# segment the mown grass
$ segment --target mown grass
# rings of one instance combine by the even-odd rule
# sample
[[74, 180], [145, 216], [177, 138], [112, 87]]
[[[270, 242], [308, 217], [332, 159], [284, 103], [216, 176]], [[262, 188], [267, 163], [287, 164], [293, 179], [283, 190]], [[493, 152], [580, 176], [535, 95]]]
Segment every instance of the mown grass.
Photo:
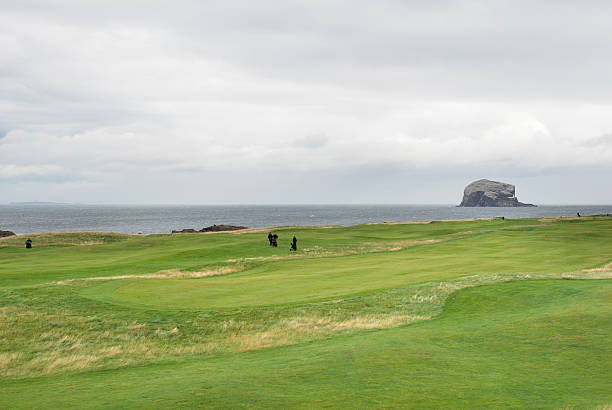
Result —
[[85, 403], [92, 407], [116, 406], [157, 408], [210, 406], [227, 408], [264, 407], [340, 407], [483, 408], [592, 408], [610, 401], [609, 375], [612, 368], [610, 358], [610, 299], [612, 288], [610, 281], [527, 281], [477, 287], [453, 295], [445, 312], [434, 320], [382, 331], [368, 331], [336, 337], [317, 343], [302, 344], [280, 349], [269, 349], [125, 369], [113, 372], [88, 372], [62, 377], [48, 377], [1, 382], [2, 403], [24, 403], [20, 400], [27, 394], [29, 406], [42, 403], [54, 407], [78, 407]]
[[[292, 255], [282, 244], [277, 250], [266, 246], [266, 232], [201, 235], [170, 235], [60, 234], [34, 238], [35, 249], [21, 249], [21, 238], [0, 241], [0, 371], [0, 405], [14, 407], [20, 394], [35, 404], [48, 399], [53, 406], [75, 405], [86, 399], [90, 407], [111, 406], [149, 407], [210, 405], [219, 407], [292, 406], [351, 406], [471, 407], [475, 406], [518, 407], [604, 406], [611, 401], [612, 391], [602, 384], [610, 369], [603, 338], [612, 336], [609, 281], [570, 281], [560, 278], [608, 279], [612, 274], [612, 219], [603, 217], [577, 220], [499, 220], [313, 228], [285, 228], [279, 231], [281, 239], [297, 234], [301, 252]], [[522, 366], [494, 374], [494, 382], [481, 384], [496, 360], [508, 354], [507, 349], [515, 349], [511, 360], [534, 362], [529, 371], [542, 370], [544, 390], [516, 383]], [[594, 364], [589, 377], [600, 387], [568, 389], [570, 381], [583, 377], [584, 369], [570, 366], [567, 374], [548, 364], [560, 343], [569, 346], [576, 341], [580, 354], [565, 357], [563, 350], [557, 362], [576, 360]], [[424, 345], [413, 337], [421, 326], [428, 327], [428, 341], [457, 339], [454, 349], [439, 350], [440, 359], [432, 362], [420, 352]], [[516, 350], [511, 338], [501, 343], [496, 334], [522, 332], [531, 349]], [[465, 386], [439, 392], [440, 385], [457, 383], [444, 368], [454, 362], [457, 375]], [[562, 327], [525, 324], [554, 311], [561, 316], [550, 320]], [[298, 377], [300, 363], [331, 385], [321, 387], [315, 379]], [[119, 392], [91, 403], [106, 382]], [[55, 395], [52, 390], [66, 388], [65, 382], [78, 387], [70, 397]], [[471, 344], [461, 344], [477, 335], [487, 347], [482, 353]], [[432, 374], [411, 387], [408, 381], [425, 368]], [[332, 351], [336, 367], [317, 359]], [[592, 314], [593, 318], [562, 315], [571, 311]], [[241, 382], [228, 380], [231, 368]], [[348, 352], [362, 352], [347, 362]], [[355, 375], [347, 385], [345, 371]], [[599, 333], [589, 330], [592, 322], [598, 326]], [[26, 386], [40, 386], [40, 395]], [[263, 387], [258, 380], [268, 380], [272, 385]], [[512, 289], [510, 296], [496, 289]], [[538, 334], [544, 326], [548, 336]], [[452, 312], [453, 320], [442, 319]]]
[[[266, 258], [289, 258], [289, 243], [294, 233], [299, 238], [300, 257], [320, 257], [361, 253], [368, 251], [386, 251], [388, 247], [396, 247], [396, 241], [425, 240], [444, 238], [450, 239], [465, 232], [469, 234], [503, 228], [514, 228], [539, 222], [527, 219], [510, 221], [491, 220], [464, 222], [442, 222], [420, 224], [361, 225], [349, 228], [341, 227], [281, 228], [275, 230], [280, 236], [278, 248], [267, 247], [267, 232], [239, 233], [156, 235], [131, 235], [78, 233], [39, 234], [43, 239], [35, 235], [30, 235], [34, 243], [34, 249], [24, 250], [25, 235], [0, 239], [0, 259], [2, 263], [0, 274], [0, 288], [47, 283], [53, 281], [100, 276], [111, 276], [125, 274], [147, 274], [163, 270], [176, 269], [184, 271], [197, 271], [245, 261], [251, 266], [267, 263]], [[104, 246], [89, 243], [104, 241]], [[66, 238], [73, 238], [69, 244]], [[38, 266], [45, 269], [32, 269]], [[71, 243], [82, 245], [75, 247]]]

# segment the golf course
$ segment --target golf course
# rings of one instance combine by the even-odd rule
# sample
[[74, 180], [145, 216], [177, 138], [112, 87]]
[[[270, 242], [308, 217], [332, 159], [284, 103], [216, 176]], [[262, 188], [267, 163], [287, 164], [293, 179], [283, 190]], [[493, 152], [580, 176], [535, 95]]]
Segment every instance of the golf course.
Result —
[[[342, 226], [281, 227], [209, 233], [133, 235], [112, 233], [45, 233], [0, 238], [0, 408], [469, 408], [612, 409], [612, 216], [598, 215], [576, 217], [385, 223]], [[268, 231], [278, 234], [278, 247], [268, 246]], [[297, 238], [297, 251], [289, 251], [292, 236]], [[33, 249], [24, 248], [28, 237]]]

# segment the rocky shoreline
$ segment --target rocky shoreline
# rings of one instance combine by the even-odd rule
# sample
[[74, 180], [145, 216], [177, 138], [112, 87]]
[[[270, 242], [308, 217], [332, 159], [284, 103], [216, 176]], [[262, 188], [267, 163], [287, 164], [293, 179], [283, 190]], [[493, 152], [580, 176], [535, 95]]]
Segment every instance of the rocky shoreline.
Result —
[[180, 230], [172, 230], [171, 234], [186, 233], [197, 233], [214, 232], [233, 231], [245, 229], [249, 228], [244, 226], [224, 225], [225, 224], [218, 225], [214, 224], [214, 225], [197, 230], [192, 228], [188, 228]]
[[0, 238], [13, 236], [17, 236], [16, 235], [14, 232], [6, 230], [0, 230]]

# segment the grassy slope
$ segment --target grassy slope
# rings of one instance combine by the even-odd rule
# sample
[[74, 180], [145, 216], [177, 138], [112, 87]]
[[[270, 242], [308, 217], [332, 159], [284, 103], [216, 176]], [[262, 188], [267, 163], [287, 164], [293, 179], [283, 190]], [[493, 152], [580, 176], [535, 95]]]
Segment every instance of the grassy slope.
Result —
[[[426, 224], [375, 225], [361, 225], [353, 227], [309, 228], [282, 228], [275, 231], [280, 234], [279, 248], [271, 248], [267, 246], [266, 232], [247, 234], [217, 234], [149, 235], [143, 236], [108, 234], [80, 234], [30, 235], [34, 242], [34, 249], [29, 250], [23, 249], [24, 236], [0, 239], [0, 288], [45, 283], [56, 280], [109, 275], [150, 273], [166, 269], [196, 270], [228, 264], [228, 260], [263, 257], [286, 256], [291, 236], [297, 235], [299, 250], [309, 249], [311, 254], [316, 254], [318, 250], [334, 253], [359, 252], [373, 248], [377, 245], [409, 240], [447, 238], [462, 232], [478, 232], [534, 224], [533, 219], [510, 221], [445, 222]], [[64, 244], [81, 242], [86, 245], [72, 246]], [[89, 243], [102, 242], [103, 246]], [[252, 261], [250, 265], [256, 265], [257, 261]]]
[[[64, 377], [5, 382], [0, 385], [3, 393], [0, 403], [36, 407], [43, 405], [78, 407], [84, 403], [100, 406], [152, 407], [209, 405], [219, 407], [297, 407], [328, 406], [337, 407], [394, 406], [425, 408], [456, 407], [592, 407], [610, 402], [609, 375], [612, 371], [610, 338], [612, 334], [612, 281], [537, 281], [508, 283], [465, 290], [453, 296], [444, 314], [433, 320], [406, 327], [339, 337], [321, 343], [217, 357], [212, 359], [130, 369], [117, 372], [96, 372]], [[29, 397], [27, 404], [20, 400], [25, 396]]]
[[[29, 397], [23, 406], [68, 403], [78, 407], [83, 400], [100, 405], [191, 406], [200, 403], [220, 406], [301, 404], [305, 401], [336, 406], [394, 405], [433, 406], [481, 405], [590, 406], [612, 402], [612, 390], [605, 384], [610, 368], [608, 341], [611, 335], [610, 281], [561, 281], [494, 284], [507, 278], [554, 277], [560, 273], [601, 266], [612, 261], [612, 219], [585, 219], [572, 221], [500, 220], [396, 225], [360, 225], [352, 228], [280, 228], [281, 243], [277, 250], [266, 246], [266, 233], [244, 234], [130, 236], [102, 234], [60, 234], [33, 236], [35, 249], [21, 249], [22, 237], [0, 240], [0, 318], [0, 398], [0, 404], [16, 406], [18, 397]], [[44, 285], [51, 281], [102, 276], [148, 274], [167, 269], [193, 271], [238, 266], [242, 272], [213, 278], [79, 281], [63, 285]], [[432, 321], [421, 321], [439, 314], [447, 298], [454, 290], [486, 283], [492, 284], [454, 294], [446, 313]], [[288, 258], [288, 241], [295, 232], [301, 252]], [[100, 395], [106, 384], [114, 387], [113, 395]], [[75, 395], [58, 394], [69, 387]]]
[[[479, 233], [434, 244], [410, 246], [401, 251], [323, 258], [271, 262], [240, 274], [203, 280], [183, 279], [136, 281], [119, 285], [112, 283], [90, 288], [87, 292], [89, 296], [153, 307], [205, 309], [301, 302], [328, 299], [363, 292], [437, 280], [445, 280], [467, 275], [487, 273], [556, 272], [561, 264], [566, 272], [586, 266], [597, 266], [612, 259], [612, 250], [593, 246], [594, 236], [585, 223], [564, 230], [546, 225], [501, 231]], [[607, 228], [603, 233], [612, 237], [612, 231]], [[589, 241], [580, 240], [584, 235]], [[281, 292], [277, 284], [282, 284]]]

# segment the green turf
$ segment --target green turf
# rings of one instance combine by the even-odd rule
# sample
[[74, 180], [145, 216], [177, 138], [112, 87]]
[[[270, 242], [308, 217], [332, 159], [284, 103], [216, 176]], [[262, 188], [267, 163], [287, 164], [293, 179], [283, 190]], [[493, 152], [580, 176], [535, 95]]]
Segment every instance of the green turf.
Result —
[[[106, 284], [86, 290], [88, 296], [153, 307], [206, 309], [256, 305], [268, 305], [319, 300], [368, 291], [482, 273], [555, 272], [562, 262], [566, 271], [578, 268], [587, 260], [597, 266], [611, 259], [610, 249], [602, 256], [600, 247], [593, 247], [591, 242], [571, 241], [572, 237], [583, 235], [588, 227], [577, 225], [580, 229], [562, 233], [548, 226], [530, 227], [523, 230], [496, 231], [425, 246], [421, 245], [412, 246], [400, 252], [354, 255], [350, 256], [271, 262], [240, 275], [202, 279], [171, 279], [127, 282], [118, 287], [117, 284]], [[281, 292], [277, 284], [282, 284]]]
[[[612, 404], [612, 343], [612, 285], [610, 268], [588, 271], [612, 262], [612, 217], [539, 221], [533, 219], [370, 225], [340, 227], [279, 229], [280, 248], [267, 247], [266, 232], [242, 234], [128, 236], [111, 234], [52, 234], [33, 237], [35, 249], [22, 249], [22, 237], [0, 240], [0, 407], [222, 407], [253, 407], [594, 408]], [[82, 278], [152, 274], [167, 270], [184, 274], [211, 270], [225, 275], [199, 278], [141, 278], [87, 281]], [[290, 255], [288, 245], [294, 233], [301, 251]], [[564, 280], [559, 278], [583, 278], [592, 280]]]
[[26, 396], [31, 400], [25, 407], [47, 404], [54, 407], [79, 406], [86, 403], [96, 406], [156, 407], [208, 405], [218, 407], [310, 407], [315, 406], [348, 407], [390, 406], [424, 408], [457, 407], [592, 407], [609, 402], [612, 347], [609, 342], [612, 332], [612, 281], [538, 281], [509, 283], [475, 288], [458, 293], [452, 299], [443, 315], [434, 320], [402, 328], [338, 337], [323, 343], [175, 363], [129, 369], [117, 372], [96, 372], [58, 378], [42, 378], [1, 383], [4, 405], [17, 404]]

